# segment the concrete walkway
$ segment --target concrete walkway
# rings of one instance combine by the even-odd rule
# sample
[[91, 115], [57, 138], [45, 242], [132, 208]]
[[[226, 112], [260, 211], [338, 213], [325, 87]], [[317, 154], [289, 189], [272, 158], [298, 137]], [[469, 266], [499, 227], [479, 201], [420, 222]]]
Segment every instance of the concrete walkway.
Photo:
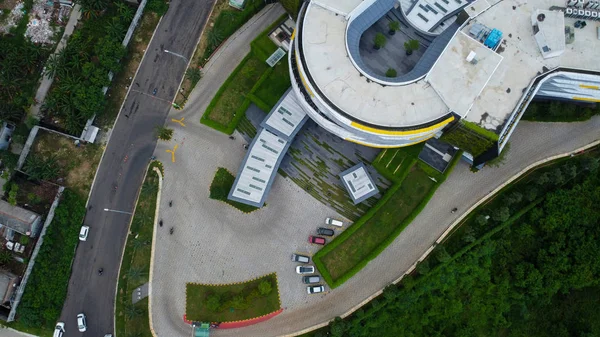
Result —
[[[30, 108], [29, 114], [37, 118], [40, 118], [40, 109], [51, 86], [55, 77], [48, 77], [44, 75], [43, 76], [35, 96], [35, 102]], [[55, 52], [51, 55], [56, 55], [66, 46], [68, 38], [71, 36], [82, 14], [80, 5], [76, 4], [73, 8], [70, 15], [68, 22], [65, 28], [64, 33], [55, 50]]]
[[190, 95], [188, 101], [182, 111], [172, 109], [170, 115], [178, 118], [185, 117], [186, 122], [194, 119], [198, 121], [215, 95], [218, 90], [233, 71], [250, 51], [250, 42], [254, 39], [271, 24], [286, 12], [279, 3], [267, 6], [251, 19], [224, 43], [202, 70], [203, 76]]

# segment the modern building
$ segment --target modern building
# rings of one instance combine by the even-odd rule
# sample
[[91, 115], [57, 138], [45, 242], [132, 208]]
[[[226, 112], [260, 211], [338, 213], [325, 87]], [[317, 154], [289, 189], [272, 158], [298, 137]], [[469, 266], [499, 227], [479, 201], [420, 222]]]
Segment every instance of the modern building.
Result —
[[[467, 125], [470, 131], [486, 136], [491, 141], [485, 152], [472, 153], [471, 159], [477, 164], [498, 156], [532, 98], [540, 98], [582, 102], [600, 102], [600, 42], [594, 25], [585, 25], [580, 22], [598, 20], [600, 7], [596, 1], [531, 0], [527, 1], [500, 0], [313, 0], [305, 2], [299, 14], [288, 58], [293, 90], [299, 103], [309, 116], [322, 127], [345, 140], [378, 148], [409, 146], [451, 132], [461, 125]], [[373, 36], [384, 35], [386, 46], [374, 50]], [[400, 23], [400, 31], [390, 32], [392, 20]]]

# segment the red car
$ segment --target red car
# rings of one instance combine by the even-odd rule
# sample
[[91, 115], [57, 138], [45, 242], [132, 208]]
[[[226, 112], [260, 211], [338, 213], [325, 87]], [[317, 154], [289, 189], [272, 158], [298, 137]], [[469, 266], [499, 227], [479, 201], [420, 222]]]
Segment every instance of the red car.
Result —
[[309, 236], [309, 243], [311, 243], [321, 245], [325, 245], [326, 243], [326, 239], [321, 237], [313, 236]]

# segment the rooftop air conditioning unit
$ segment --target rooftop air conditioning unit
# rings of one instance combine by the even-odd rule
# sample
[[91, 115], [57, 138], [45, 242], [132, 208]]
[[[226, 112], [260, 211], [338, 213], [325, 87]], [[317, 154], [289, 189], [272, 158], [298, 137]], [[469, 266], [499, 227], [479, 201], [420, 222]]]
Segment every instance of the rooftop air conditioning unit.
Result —
[[578, 0], [576, 6], [576, 7], [581, 8], [583, 8], [584, 2], [584, 0]]

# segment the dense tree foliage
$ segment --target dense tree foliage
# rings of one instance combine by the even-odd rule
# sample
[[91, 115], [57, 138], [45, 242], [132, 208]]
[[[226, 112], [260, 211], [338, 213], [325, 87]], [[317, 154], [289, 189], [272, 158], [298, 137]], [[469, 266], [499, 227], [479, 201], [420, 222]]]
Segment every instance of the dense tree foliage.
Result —
[[47, 96], [43, 106], [45, 113], [60, 120], [63, 127], [69, 132], [76, 134], [80, 133], [87, 119], [103, 111], [105, 100], [102, 88], [110, 84], [109, 72], [117, 73], [121, 67], [119, 62], [126, 52], [122, 42], [133, 14], [133, 9], [121, 1], [110, 2], [103, 0], [89, 0], [82, 3], [85, 13], [89, 14], [82, 27], [76, 30], [70, 38], [66, 47], [48, 59], [45, 76], [54, 76], [55, 80], [52, 89]]
[[[549, 336], [600, 336], [600, 315], [597, 308], [600, 304], [600, 210], [600, 173], [597, 159], [591, 158], [580, 161], [579, 176], [577, 166], [568, 164], [549, 170], [550, 180], [544, 184], [557, 184], [556, 179], [560, 175], [564, 181], [577, 175], [577, 179], [553, 189], [533, 209], [514, 216], [491, 237], [483, 239], [457, 258], [451, 258], [444, 246], [431, 256], [438, 267], [430, 270], [429, 263], [424, 261], [413, 275], [406, 278], [400, 287], [391, 286], [365, 310], [360, 310], [346, 320], [335, 320], [330, 327], [331, 336]], [[499, 200], [506, 205], [521, 203], [528, 199], [522, 193], [513, 191], [506, 194]], [[506, 217], [504, 209], [493, 219], [476, 218], [476, 222], [499, 222]], [[465, 231], [460, 234], [465, 241], [475, 241], [472, 232]], [[536, 189], [533, 179], [528, 184]]]
[[69, 190], [65, 190], [61, 201], [55, 212], [54, 219], [48, 228], [43, 242], [17, 312], [17, 319], [27, 327], [44, 327], [51, 329], [59, 317], [67, 292], [68, 281], [71, 273], [71, 264], [78, 241], [78, 233], [85, 214], [85, 201]]

